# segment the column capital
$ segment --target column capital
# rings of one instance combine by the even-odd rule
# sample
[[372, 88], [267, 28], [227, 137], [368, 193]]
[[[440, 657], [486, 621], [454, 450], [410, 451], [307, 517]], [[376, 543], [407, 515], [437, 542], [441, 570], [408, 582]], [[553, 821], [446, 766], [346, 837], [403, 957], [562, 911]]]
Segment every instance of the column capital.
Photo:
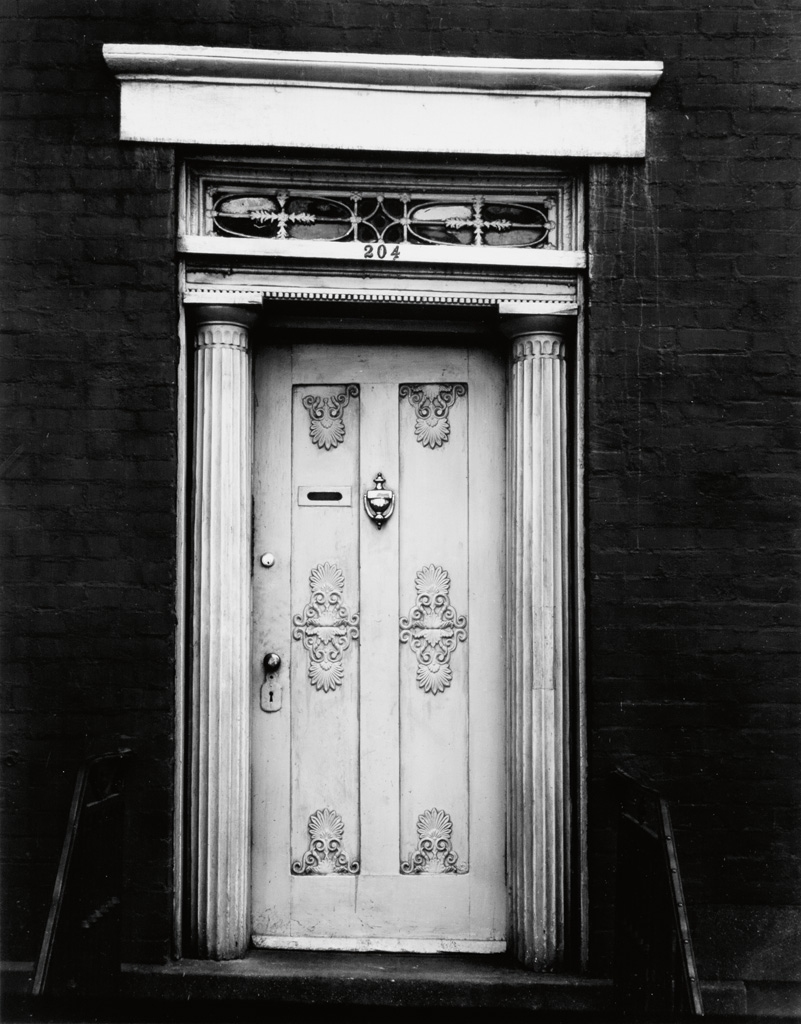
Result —
[[515, 339], [521, 336], [533, 334], [551, 334], [566, 338], [573, 334], [575, 329], [575, 317], [549, 314], [501, 314], [499, 320], [500, 329], [504, 336], [510, 339]]
[[194, 325], [195, 345], [196, 350], [211, 349], [232, 349], [247, 353], [249, 331], [257, 319], [259, 311], [258, 307], [239, 305], [203, 305], [190, 308], [190, 322]]
[[512, 360], [515, 362], [528, 357], [564, 358], [567, 341], [574, 331], [574, 318], [555, 315], [531, 314], [527, 315], [509, 314], [500, 316], [500, 332], [512, 342]]
[[236, 326], [248, 331], [256, 321], [261, 308], [253, 305], [190, 305], [186, 307], [189, 321], [195, 330], [205, 326], [218, 325]]

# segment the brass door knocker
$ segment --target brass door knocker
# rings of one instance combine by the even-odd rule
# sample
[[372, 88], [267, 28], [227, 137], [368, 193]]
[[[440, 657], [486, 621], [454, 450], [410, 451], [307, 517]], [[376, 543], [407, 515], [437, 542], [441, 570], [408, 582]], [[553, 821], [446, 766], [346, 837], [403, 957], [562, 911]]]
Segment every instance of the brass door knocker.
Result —
[[364, 495], [364, 506], [367, 514], [379, 530], [393, 513], [395, 504], [395, 492], [384, 487], [385, 479], [380, 471], [374, 478], [375, 487], [366, 491]]

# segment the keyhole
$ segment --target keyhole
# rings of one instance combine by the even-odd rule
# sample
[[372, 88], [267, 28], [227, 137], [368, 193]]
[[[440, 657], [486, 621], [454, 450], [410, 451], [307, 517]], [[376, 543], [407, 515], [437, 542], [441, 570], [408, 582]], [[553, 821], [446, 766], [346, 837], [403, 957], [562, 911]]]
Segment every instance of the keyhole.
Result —
[[260, 705], [262, 710], [266, 712], [276, 712], [280, 710], [282, 706], [282, 687], [280, 683], [273, 679], [268, 677], [262, 685], [260, 692]]

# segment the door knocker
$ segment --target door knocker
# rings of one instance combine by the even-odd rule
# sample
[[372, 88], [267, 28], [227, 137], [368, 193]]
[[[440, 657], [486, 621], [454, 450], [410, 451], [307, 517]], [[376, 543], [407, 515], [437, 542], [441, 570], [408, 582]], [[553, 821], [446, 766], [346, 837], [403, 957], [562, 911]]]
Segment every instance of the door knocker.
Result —
[[379, 531], [393, 513], [395, 504], [395, 492], [384, 487], [385, 479], [380, 471], [374, 478], [375, 487], [366, 491], [364, 495], [364, 506], [368, 516], [375, 524]]

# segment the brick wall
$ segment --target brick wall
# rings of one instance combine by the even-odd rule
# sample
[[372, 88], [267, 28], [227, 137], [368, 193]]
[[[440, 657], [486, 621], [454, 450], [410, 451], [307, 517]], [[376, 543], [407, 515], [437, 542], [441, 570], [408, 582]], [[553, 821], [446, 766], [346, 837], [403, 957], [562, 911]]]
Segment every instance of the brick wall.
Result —
[[168, 954], [171, 922], [177, 358], [174, 217], [176, 155], [171, 148], [118, 143], [117, 89], [100, 56], [102, 42], [143, 42], [509, 57], [664, 59], [667, 72], [649, 106], [649, 156], [644, 162], [599, 164], [590, 170], [591, 297], [587, 399], [589, 681], [592, 951], [595, 970], [608, 967], [612, 848], [607, 772], [617, 764], [653, 779], [672, 797], [702, 974], [734, 977], [789, 977], [792, 966], [778, 955], [798, 922], [797, 754], [798, 750], [797, 493], [793, 284], [797, 277], [795, 104], [799, 19], [788, 1], [731, 0], [722, 10], [696, 0], [486, 2], [357, 0], [174, 0], [169, 6], [150, 0], [7, 0], [0, 12], [5, 88], [2, 250], [6, 253], [3, 366], [8, 406], [3, 415], [4, 527], [4, 794], [6, 958], [31, 958], [41, 933], [76, 765], [85, 755], [125, 744], [138, 751], [131, 783], [129, 958], [158, 960]]
[[[799, 265], [790, 227], [799, 198], [787, 60], [790, 16], [730, 4], [726, 12], [703, 12], [686, 18], [686, 35], [654, 38], [648, 56], [665, 55], [666, 73], [651, 107], [649, 153], [644, 165], [605, 165], [592, 169], [590, 197], [592, 267], [588, 434], [588, 491], [592, 773], [594, 830], [606, 828], [605, 771], [615, 762], [654, 780], [675, 802], [674, 815], [703, 976], [796, 976], [799, 929], [798, 757], [799, 749], [798, 515], [797, 332], [792, 323]], [[609, 874], [595, 871], [595, 903], [609, 897]], [[652, 12], [625, 17], [626, 27], [647, 24]]]
[[85, 756], [126, 745], [137, 751], [131, 786], [132, 848], [129, 886], [138, 920], [129, 923], [139, 956], [161, 958], [169, 951], [171, 892], [170, 844], [172, 797], [175, 564], [177, 307], [174, 254], [174, 156], [168, 148], [120, 146], [116, 140], [117, 99], [100, 57], [98, 40], [109, 31], [101, 19], [47, 17], [61, 5], [22, 4], [26, 18], [2, 21], [6, 88], [4, 230], [3, 249], [12, 258], [5, 272], [3, 371], [7, 386], [3, 413], [4, 503], [15, 512], [4, 522], [4, 804], [6, 957], [29, 959], [40, 941], [77, 766]]

